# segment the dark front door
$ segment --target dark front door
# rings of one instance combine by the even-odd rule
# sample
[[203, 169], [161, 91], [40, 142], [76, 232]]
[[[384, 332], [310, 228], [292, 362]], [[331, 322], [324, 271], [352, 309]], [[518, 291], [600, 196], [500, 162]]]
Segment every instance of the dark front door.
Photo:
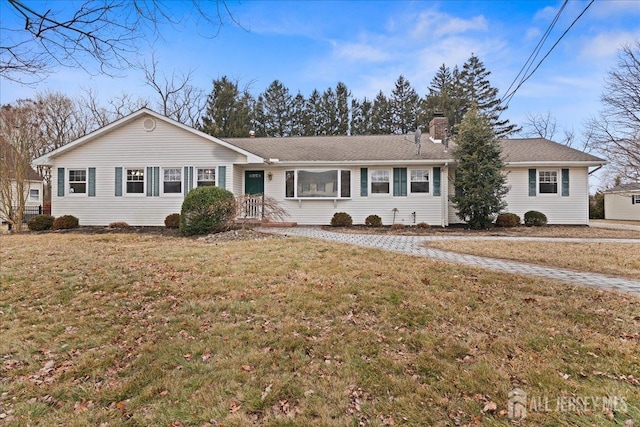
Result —
[[245, 194], [251, 194], [249, 195], [258, 194], [264, 194], [264, 171], [245, 171]]

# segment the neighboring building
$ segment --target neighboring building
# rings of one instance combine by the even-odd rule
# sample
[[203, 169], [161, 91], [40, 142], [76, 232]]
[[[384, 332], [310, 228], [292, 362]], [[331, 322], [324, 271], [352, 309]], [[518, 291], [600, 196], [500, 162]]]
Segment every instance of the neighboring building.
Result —
[[[3, 213], [7, 210], [8, 206], [17, 207], [17, 188], [15, 178], [15, 173], [14, 156], [10, 154], [13, 149], [10, 144], [0, 139], [0, 156], [2, 156], [0, 178], [0, 187], [3, 191], [0, 191], [0, 230], [5, 230], [9, 228], [7, 220]], [[25, 223], [31, 217], [41, 213], [43, 202], [43, 179], [34, 169], [30, 167], [27, 171], [24, 187], [26, 197], [24, 219]], [[5, 195], [10, 192], [10, 196], [5, 201]], [[10, 187], [5, 186], [4, 179], [8, 182]]]
[[[235, 195], [264, 194], [277, 200], [291, 217], [286, 220], [300, 224], [328, 224], [334, 212], [347, 211], [356, 223], [363, 223], [367, 215], [378, 214], [386, 225], [394, 220], [409, 225], [424, 222], [438, 227], [460, 222], [450, 201], [455, 161], [439, 129], [444, 129], [437, 117], [431, 124], [431, 134], [423, 133], [419, 145], [414, 142], [414, 136], [394, 135], [219, 139], [174, 121], [145, 108], [37, 159], [36, 164], [52, 166], [52, 215], [70, 214], [79, 218], [82, 225], [104, 225], [122, 220], [132, 225], [163, 225], [166, 216], [179, 211], [185, 194], [194, 186], [215, 185], [232, 191]], [[605, 160], [544, 139], [501, 140], [510, 190], [506, 198], [507, 211], [523, 216], [527, 210], [538, 210], [546, 214], [551, 224], [588, 224], [588, 168], [603, 165]]]
[[627, 184], [622, 184], [605, 191], [604, 194], [604, 203], [605, 219], [610, 220], [631, 220], [640, 221], [640, 183], [631, 183]]

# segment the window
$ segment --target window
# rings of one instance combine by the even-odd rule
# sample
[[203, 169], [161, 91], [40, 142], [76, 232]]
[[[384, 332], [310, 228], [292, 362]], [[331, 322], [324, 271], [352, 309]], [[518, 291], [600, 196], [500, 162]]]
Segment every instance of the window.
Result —
[[39, 189], [29, 189], [29, 201], [36, 202], [37, 202], [40, 200], [39, 195]]
[[351, 171], [347, 170], [342, 170], [340, 171], [341, 177], [341, 192], [340, 196], [344, 198], [348, 198], [351, 197]]
[[69, 192], [75, 194], [82, 194], [86, 193], [87, 179], [86, 170], [82, 169], [78, 170], [69, 170]]
[[632, 195], [632, 203], [635, 204], [640, 204], [640, 195]]
[[182, 190], [181, 185], [181, 168], [164, 168], [164, 193], [181, 193]]
[[134, 169], [126, 169], [126, 192], [132, 194], [144, 194], [144, 169], [140, 168]]
[[206, 186], [215, 186], [215, 168], [199, 168], [197, 171], [197, 187]]
[[539, 171], [539, 193], [544, 194], [549, 194], [551, 193], [556, 194], [558, 191], [558, 184], [557, 171]]
[[413, 169], [410, 174], [411, 184], [411, 193], [429, 193], [429, 171], [426, 169]]
[[389, 170], [373, 170], [371, 173], [371, 194], [380, 193], [389, 193]]
[[285, 171], [285, 197], [290, 198], [349, 198], [351, 194], [351, 175], [349, 170], [293, 170]]

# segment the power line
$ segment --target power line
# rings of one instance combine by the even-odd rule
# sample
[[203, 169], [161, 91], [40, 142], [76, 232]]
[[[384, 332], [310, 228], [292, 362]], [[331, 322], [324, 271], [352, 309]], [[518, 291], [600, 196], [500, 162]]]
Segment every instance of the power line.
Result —
[[550, 54], [568, 32], [574, 25], [584, 14], [594, 2], [596, 0], [591, 0], [587, 6], [583, 10], [572, 22], [569, 26], [563, 33], [530, 73], [524, 77], [522, 79], [518, 85], [511, 92], [506, 94], [501, 100], [501, 103], [507, 102], [504, 105], [505, 109], [519, 88], [536, 72], [543, 62]]
[[568, 0], [565, 0], [547, 29], [534, 49], [527, 60], [523, 65], [518, 73], [505, 92], [508, 93], [518, 80], [519, 77], [524, 73], [524, 74], [528, 73], [530, 68], [540, 52], [543, 46], [563, 11], [568, 3]]

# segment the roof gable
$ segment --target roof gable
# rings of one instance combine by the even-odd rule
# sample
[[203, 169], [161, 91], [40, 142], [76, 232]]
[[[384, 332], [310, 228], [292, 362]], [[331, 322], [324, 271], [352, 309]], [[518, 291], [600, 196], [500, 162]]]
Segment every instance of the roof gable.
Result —
[[227, 148], [238, 153], [247, 156], [248, 162], [262, 162], [263, 159], [250, 152], [207, 134], [169, 118], [146, 108], [144, 108], [113, 122], [84, 136], [73, 141], [34, 160], [34, 164], [41, 165], [45, 165], [50, 163], [52, 159], [72, 150], [84, 144], [90, 143], [106, 134], [122, 127], [145, 115], [147, 115], [196, 135], [204, 139]]

